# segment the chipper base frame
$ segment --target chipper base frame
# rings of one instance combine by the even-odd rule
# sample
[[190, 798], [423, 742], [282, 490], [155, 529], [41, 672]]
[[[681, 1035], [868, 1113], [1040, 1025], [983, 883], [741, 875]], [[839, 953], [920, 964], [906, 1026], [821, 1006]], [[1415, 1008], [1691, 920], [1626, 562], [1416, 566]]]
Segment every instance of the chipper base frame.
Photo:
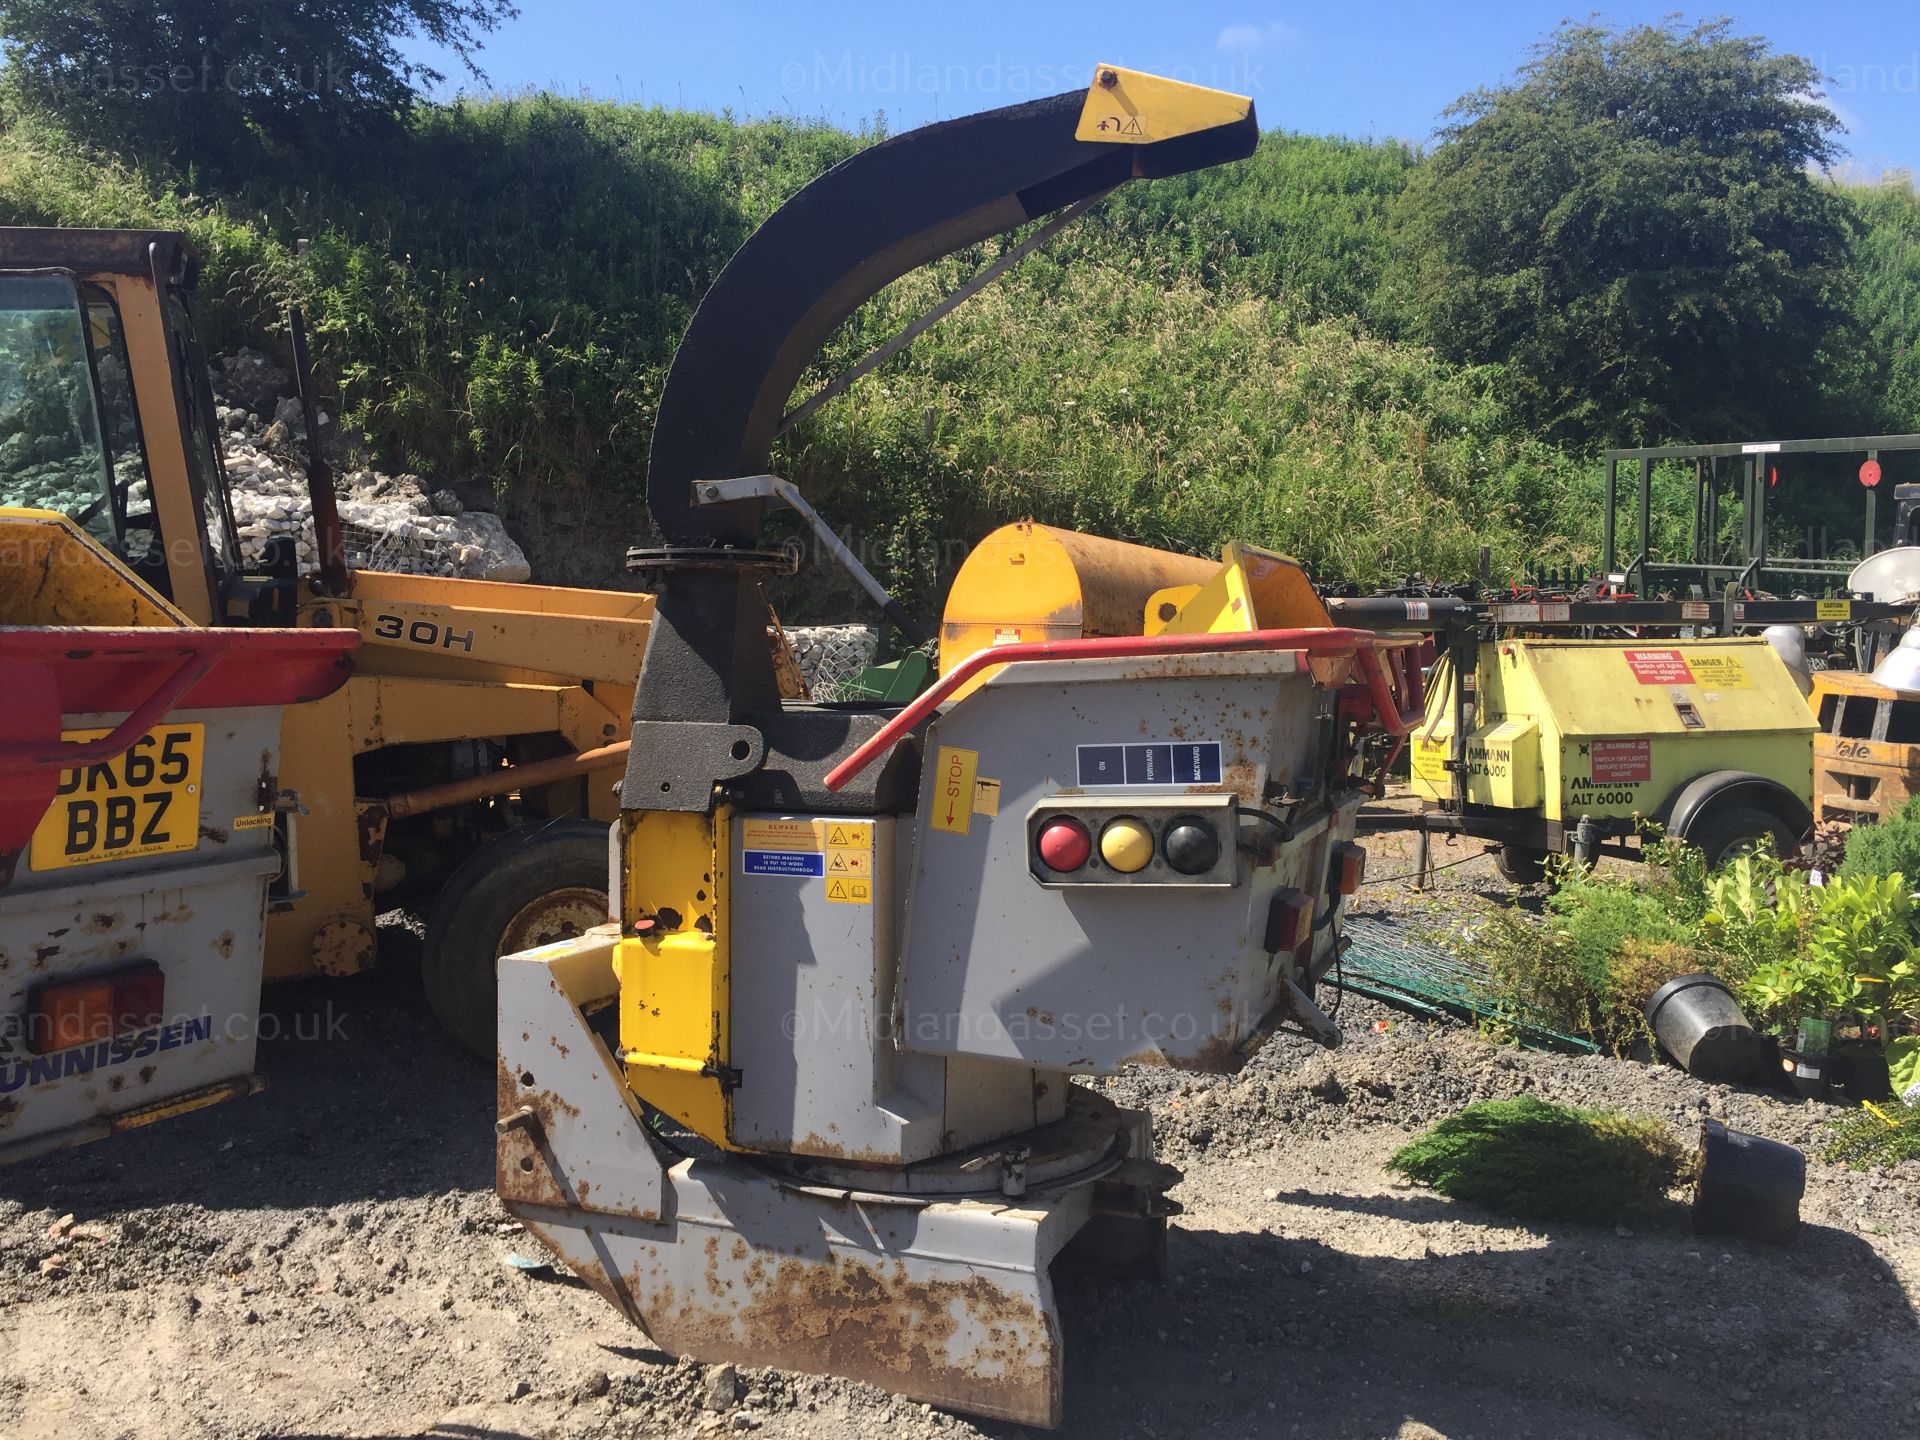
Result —
[[[1083, 1090], [1069, 1120], [995, 1148], [1022, 1156], [1032, 1173], [1058, 1172], [1016, 1199], [995, 1193], [938, 1197], [803, 1184], [752, 1158], [714, 1154], [678, 1157], [650, 1133], [589, 1017], [616, 996], [613, 928], [506, 959], [500, 965], [501, 1012], [518, 1018], [501, 1036], [498, 1189], [508, 1209], [573, 1270], [668, 1352], [697, 1359], [838, 1375], [874, 1383], [906, 1397], [1023, 1424], [1053, 1427], [1061, 1420], [1062, 1348], [1049, 1267], [1092, 1216], [1141, 1231], [1135, 1253], [1153, 1256], [1168, 1206], [1136, 1205], [1134, 1215], [1116, 1215], [1111, 1197], [1149, 1152], [1145, 1118]], [[1164, 1167], [1146, 1167], [1155, 1194], [1179, 1176]], [[1003, 1182], [1002, 1164], [972, 1165], [990, 1184]]]

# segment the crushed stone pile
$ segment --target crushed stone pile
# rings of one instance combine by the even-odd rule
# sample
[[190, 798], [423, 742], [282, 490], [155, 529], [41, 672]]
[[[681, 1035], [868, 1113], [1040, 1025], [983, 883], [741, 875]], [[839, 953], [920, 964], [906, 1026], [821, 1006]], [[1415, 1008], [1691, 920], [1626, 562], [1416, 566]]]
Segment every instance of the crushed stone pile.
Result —
[[[244, 349], [214, 365], [212, 377], [223, 452], [231, 487], [234, 516], [245, 564], [259, 565], [271, 539], [292, 536], [303, 573], [317, 568], [317, 551], [305, 472], [306, 433], [301, 405], [291, 394], [292, 377], [258, 352]], [[515, 582], [531, 579], [529, 560], [496, 514], [469, 508], [449, 489], [430, 490], [420, 476], [353, 468], [336, 477], [335, 486], [349, 564], [378, 571]]]
[[818, 699], [832, 698], [834, 690], [856, 678], [875, 662], [878, 640], [877, 627], [858, 624], [839, 625], [787, 626], [783, 629], [811, 693]]

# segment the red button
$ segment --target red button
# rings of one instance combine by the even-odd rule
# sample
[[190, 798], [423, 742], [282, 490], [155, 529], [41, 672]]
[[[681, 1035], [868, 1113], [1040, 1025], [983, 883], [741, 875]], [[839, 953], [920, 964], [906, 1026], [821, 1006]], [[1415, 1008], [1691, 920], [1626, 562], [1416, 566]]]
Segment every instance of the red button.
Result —
[[1070, 872], [1081, 868], [1091, 855], [1091, 837], [1087, 827], [1076, 820], [1064, 817], [1048, 821], [1039, 832], [1037, 847], [1041, 860], [1055, 872]]

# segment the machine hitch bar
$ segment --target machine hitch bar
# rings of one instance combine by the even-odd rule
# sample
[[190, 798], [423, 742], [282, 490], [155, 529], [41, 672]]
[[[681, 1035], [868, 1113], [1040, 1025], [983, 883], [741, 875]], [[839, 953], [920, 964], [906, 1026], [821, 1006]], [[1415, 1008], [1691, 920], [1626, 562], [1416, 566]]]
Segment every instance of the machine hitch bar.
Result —
[[1150, 658], [1186, 655], [1289, 650], [1319, 658], [1354, 657], [1367, 686], [1380, 727], [1390, 735], [1406, 735], [1422, 717], [1418, 708], [1404, 708], [1395, 693], [1380, 652], [1418, 644], [1420, 636], [1369, 633], [1347, 628], [1318, 627], [1265, 630], [1239, 633], [1096, 637], [1019, 643], [989, 647], [967, 656], [825, 776], [825, 788], [834, 793], [841, 789], [933, 713], [948, 696], [989, 667], [1015, 663], [1056, 660]]

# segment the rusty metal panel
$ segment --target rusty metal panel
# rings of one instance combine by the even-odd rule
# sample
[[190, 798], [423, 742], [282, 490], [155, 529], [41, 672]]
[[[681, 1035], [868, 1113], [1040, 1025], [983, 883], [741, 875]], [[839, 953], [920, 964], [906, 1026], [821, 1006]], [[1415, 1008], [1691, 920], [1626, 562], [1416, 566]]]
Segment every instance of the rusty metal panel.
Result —
[[[1142, 1180], [1132, 1173], [1151, 1151], [1144, 1117], [1075, 1086], [1075, 1118], [1057, 1127], [1057, 1161], [1034, 1135], [1031, 1192], [1006, 1199], [1008, 1162], [1027, 1163], [1028, 1147], [982, 1152], [992, 1165], [949, 1164], [941, 1178], [959, 1194], [883, 1193], [803, 1181], [759, 1157], [671, 1153], [650, 1133], [592, 1019], [615, 999], [614, 925], [583, 937], [508, 958], [500, 966], [498, 1191], [507, 1207], [573, 1271], [669, 1352], [699, 1359], [852, 1377], [915, 1399], [1029, 1425], [1054, 1426], [1060, 1421], [1062, 1362], [1060, 1329], [1049, 1272], [1056, 1255], [1115, 1190], [1137, 1189], [1167, 1214], [1164, 1190], [1179, 1177], [1164, 1166]], [[897, 1185], [915, 1171], [848, 1165], [860, 1184]]]
[[497, 1191], [509, 1205], [549, 1206], [632, 1219], [655, 1219], [662, 1213], [663, 1169], [616, 1063], [589, 1025], [581, 1007], [610, 1004], [619, 991], [612, 958], [619, 939], [618, 927], [606, 924], [575, 938], [502, 959], [499, 964]]
[[[246, 1077], [252, 1070], [256, 1045], [266, 882], [279, 868], [271, 824], [260, 824], [262, 787], [271, 790], [279, 712], [263, 709], [176, 712], [167, 723], [204, 725], [198, 842], [191, 850], [36, 871], [26, 856], [0, 897], [0, 1159], [11, 1145], [35, 1150], [62, 1136], [88, 1140], [105, 1131], [100, 1121]], [[38, 987], [111, 972], [139, 961], [155, 961], [166, 979], [161, 1024], [37, 1055], [26, 1016]], [[114, 716], [68, 716], [62, 724], [74, 730], [109, 725]]]

